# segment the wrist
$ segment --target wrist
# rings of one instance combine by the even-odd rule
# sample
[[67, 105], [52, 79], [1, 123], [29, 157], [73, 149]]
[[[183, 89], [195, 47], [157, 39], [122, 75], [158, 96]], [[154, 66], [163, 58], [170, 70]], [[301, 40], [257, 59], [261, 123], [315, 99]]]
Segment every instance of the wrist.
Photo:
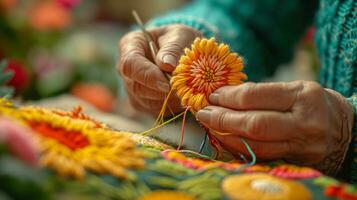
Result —
[[333, 176], [337, 175], [342, 169], [346, 159], [345, 159], [351, 143], [352, 137], [353, 114], [353, 110], [352, 106], [342, 95], [335, 91], [329, 89], [325, 89], [325, 93], [327, 110], [327, 115], [329, 119], [327, 125], [325, 126], [329, 126], [328, 131], [325, 133], [327, 150], [325, 153], [324, 159], [312, 166], [328, 175]]
[[[337, 92], [333, 90], [329, 89], [325, 89], [327, 95], [330, 103], [329, 108], [334, 110], [333, 115], [337, 115], [338, 118], [333, 118], [338, 121], [337, 134], [334, 136], [332, 136], [331, 146], [336, 148], [331, 148], [331, 152], [327, 156], [329, 160], [331, 160], [330, 165], [326, 167], [328, 171], [324, 170], [328, 175], [336, 175], [344, 168], [344, 164], [349, 160], [346, 158], [350, 148], [352, 137], [352, 130], [354, 122], [354, 109], [351, 103], [343, 96]], [[335, 122], [331, 122], [332, 125]]]

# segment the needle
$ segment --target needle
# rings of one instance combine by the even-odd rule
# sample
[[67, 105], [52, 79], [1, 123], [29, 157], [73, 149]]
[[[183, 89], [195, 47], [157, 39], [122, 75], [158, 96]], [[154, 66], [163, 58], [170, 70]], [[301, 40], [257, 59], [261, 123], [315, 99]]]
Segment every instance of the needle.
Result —
[[[146, 30], [141, 19], [138, 14], [135, 10], [132, 10], [132, 13], [138, 25], [143, 33], [145, 38], [148, 43], [153, 59], [155, 59], [156, 56], [158, 52], [158, 48], [155, 43], [153, 39], [152, 38], [151, 34]], [[162, 71], [166, 78], [170, 81], [171, 78], [170, 75]]]

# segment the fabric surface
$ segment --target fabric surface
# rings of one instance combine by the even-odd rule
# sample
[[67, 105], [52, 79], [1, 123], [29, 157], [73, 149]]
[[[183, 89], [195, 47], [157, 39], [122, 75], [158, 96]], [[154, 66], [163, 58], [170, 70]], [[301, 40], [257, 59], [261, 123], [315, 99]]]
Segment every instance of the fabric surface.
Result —
[[280, 162], [261, 163], [250, 165], [245, 161], [235, 160], [228, 162], [218, 161], [197, 153], [189, 151], [177, 151], [172, 147], [150, 137], [127, 132], [117, 131], [87, 115], [77, 108], [71, 112], [67, 112], [57, 109], [49, 109], [41, 107], [25, 106], [15, 107], [9, 102], [0, 102], [0, 116], [5, 117], [32, 130], [31, 135], [38, 143], [40, 151], [39, 163], [42, 168], [34, 169], [28, 169], [17, 160], [0, 145], [0, 181], [7, 184], [0, 184], [0, 198], [13, 199], [25, 199], [30, 196], [36, 199], [123, 199], [127, 200], [136, 199], [179, 199], [187, 200], [200, 199], [204, 200], [227, 199], [357, 199], [357, 187], [340, 182], [311, 168], [292, 165]]

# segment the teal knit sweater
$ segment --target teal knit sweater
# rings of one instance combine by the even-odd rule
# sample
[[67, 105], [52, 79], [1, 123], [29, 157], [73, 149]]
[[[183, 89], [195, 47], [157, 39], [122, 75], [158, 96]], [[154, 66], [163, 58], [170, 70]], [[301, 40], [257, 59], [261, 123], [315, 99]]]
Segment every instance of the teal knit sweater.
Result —
[[[337, 91], [343, 95], [357, 108], [357, 0], [320, 0], [320, 3], [312, 0], [196, 0], [182, 8], [150, 21], [150, 25], [159, 26], [178, 23], [190, 26], [199, 30], [207, 37], [215, 37], [231, 46], [233, 50], [244, 56], [246, 63], [246, 71], [251, 81], [258, 81], [273, 74], [278, 65], [291, 59], [294, 45], [303, 34], [306, 28], [313, 23], [314, 19], [317, 30], [315, 40], [320, 60], [320, 72], [319, 81], [323, 86]], [[349, 181], [357, 183], [357, 140], [353, 139], [341, 173], [341, 177], [348, 177]], [[356, 138], [357, 132], [355, 126], [354, 138]]]

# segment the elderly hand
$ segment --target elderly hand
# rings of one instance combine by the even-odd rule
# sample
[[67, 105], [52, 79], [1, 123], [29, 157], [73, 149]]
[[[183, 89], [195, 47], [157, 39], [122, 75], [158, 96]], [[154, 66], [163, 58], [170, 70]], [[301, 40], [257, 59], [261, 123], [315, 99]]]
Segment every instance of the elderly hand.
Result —
[[284, 159], [291, 163], [314, 167], [328, 174], [334, 175], [339, 169], [343, 161], [350, 142], [353, 123], [353, 107], [343, 96], [336, 92], [328, 89], [323, 89], [317, 82], [297, 81], [286, 83], [247, 83], [237, 86], [227, 86], [219, 89], [209, 96], [211, 106], [206, 107], [197, 113], [197, 119], [204, 124], [214, 130], [231, 134], [227, 136], [216, 135], [226, 149], [237, 155], [241, 152], [248, 154], [244, 146], [240, 141], [240, 137], [245, 138], [259, 159]]
[[[130, 101], [135, 109], [157, 115], [162, 107], [165, 96], [169, 92], [170, 88], [169, 82], [162, 72], [163, 71], [170, 73], [172, 72], [178, 63], [180, 57], [184, 52], [184, 47], [189, 47], [196, 37], [202, 36], [199, 31], [184, 25], [168, 25], [170, 26], [161, 27], [149, 30], [154, 40], [158, 44], [159, 51], [155, 58], [152, 58], [149, 47], [142, 32], [133, 32], [129, 33], [122, 38], [119, 45], [121, 55], [118, 70], [123, 77]], [[168, 105], [169, 109], [175, 113], [184, 110], [180, 105], [180, 100], [173, 94]]]

